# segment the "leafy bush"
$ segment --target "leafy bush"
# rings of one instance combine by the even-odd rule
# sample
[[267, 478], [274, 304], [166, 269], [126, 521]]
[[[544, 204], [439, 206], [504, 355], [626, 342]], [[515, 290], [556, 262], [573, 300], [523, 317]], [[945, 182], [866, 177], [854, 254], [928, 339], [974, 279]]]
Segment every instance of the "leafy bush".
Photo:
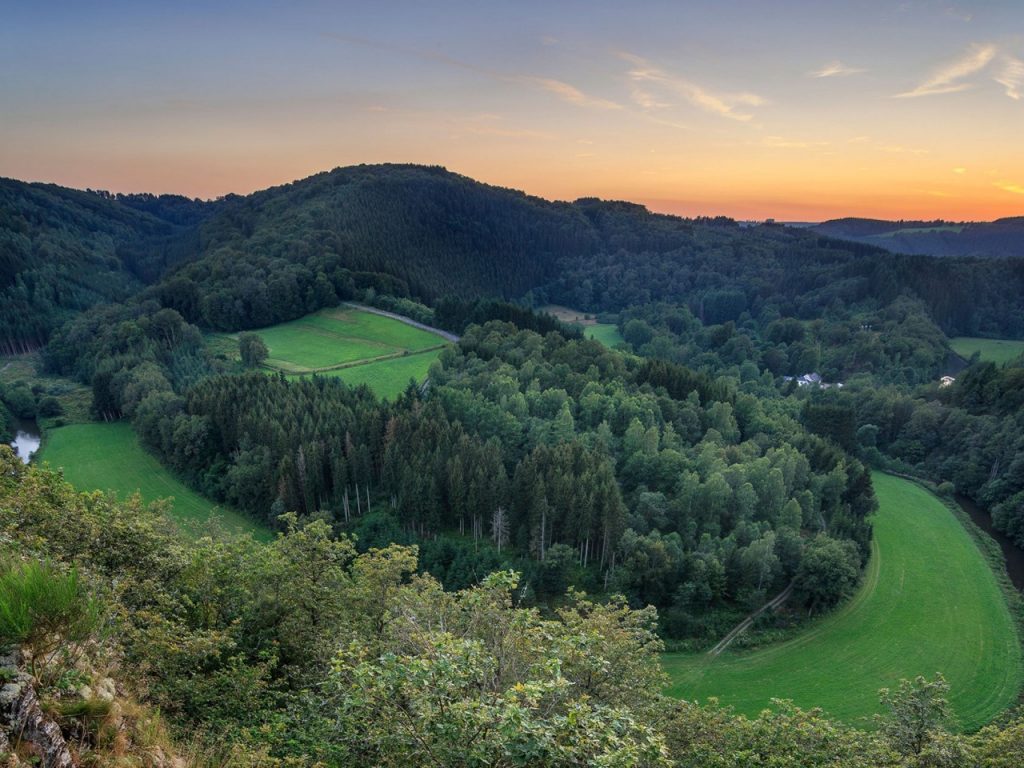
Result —
[[24, 646], [31, 654], [32, 674], [41, 674], [62, 650], [67, 657], [71, 645], [82, 643], [96, 633], [100, 624], [100, 605], [89, 596], [76, 568], [63, 572], [51, 564], [33, 561], [6, 563], [0, 576], [0, 644]]

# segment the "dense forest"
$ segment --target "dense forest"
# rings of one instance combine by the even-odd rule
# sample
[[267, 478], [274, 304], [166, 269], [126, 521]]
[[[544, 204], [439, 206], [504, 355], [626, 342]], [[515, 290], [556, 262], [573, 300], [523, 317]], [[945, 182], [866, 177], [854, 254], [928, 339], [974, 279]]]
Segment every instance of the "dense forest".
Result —
[[807, 230], [771, 225], [744, 227], [728, 219], [688, 219], [654, 214], [634, 204], [582, 199], [572, 203], [552, 203], [511, 190], [491, 187], [434, 167], [385, 165], [342, 168], [247, 196], [228, 196], [214, 204], [146, 195], [114, 196], [4, 180], [0, 230], [5, 238], [3, 275], [11, 300], [5, 302], [5, 335], [14, 343], [39, 345], [56, 323], [52, 318], [37, 328], [21, 328], [27, 317], [67, 317], [62, 308], [81, 309], [98, 301], [123, 298], [141, 282], [153, 285], [144, 293], [203, 327], [231, 330], [265, 326], [302, 315], [370, 290], [398, 298], [413, 298], [432, 305], [451, 293], [464, 300], [486, 298], [554, 300], [591, 312], [616, 311], [666, 300], [685, 308], [708, 326], [749, 317], [763, 326], [779, 316], [810, 320], [830, 312], [846, 318], [853, 309], [881, 311], [902, 295], [920, 300], [931, 318], [947, 334], [1021, 336], [1024, 332], [1024, 270], [1019, 259], [948, 259], [895, 255], [876, 247], [832, 239]]
[[[569, 584], [623, 592], [637, 605], [653, 604], [664, 610], [664, 629], [675, 637], [710, 637], [737, 615], [797, 578], [809, 535], [856, 573], [867, 556], [870, 531], [865, 521], [874, 504], [867, 471], [860, 462], [804, 430], [793, 402], [779, 396], [769, 375], [743, 387], [667, 362], [645, 362], [561, 332], [538, 333], [495, 320], [473, 327], [432, 366], [429, 396], [413, 387], [393, 405], [328, 378], [290, 382], [261, 374], [216, 376], [216, 363], [204, 353], [198, 332], [172, 310], [138, 305], [134, 312], [101, 309], [88, 313], [53, 340], [48, 353], [50, 364], [92, 383], [97, 413], [132, 418], [142, 441], [196, 488], [273, 525], [285, 510], [328, 521], [338, 531], [357, 531], [362, 542], [418, 541], [448, 585], [462, 586], [502, 555], [524, 561], [530, 590], [541, 596], [556, 595]], [[807, 603], [824, 610], [842, 598], [853, 584], [844, 582], [803, 591]], [[452, 532], [462, 536], [435, 558], [438, 536]], [[828, 549], [828, 538], [853, 544], [850, 549]]]
[[147, 283], [157, 280], [170, 266], [192, 256], [199, 249], [194, 226], [214, 208], [210, 205], [173, 196], [133, 195], [129, 196], [77, 191], [55, 186], [0, 179], [0, 351], [8, 354], [37, 348], [45, 343], [52, 331], [76, 312], [98, 303], [125, 300]]

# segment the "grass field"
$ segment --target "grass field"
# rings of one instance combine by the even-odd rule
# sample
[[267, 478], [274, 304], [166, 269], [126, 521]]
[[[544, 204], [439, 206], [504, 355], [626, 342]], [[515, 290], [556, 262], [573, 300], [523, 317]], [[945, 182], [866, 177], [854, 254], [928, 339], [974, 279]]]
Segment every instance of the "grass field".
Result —
[[967, 337], [958, 337], [950, 339], [950, 345], [957, 354], [966, 359], [970, 358], [976, 351], [980, 352], [980, 360], [1002, 364], [1015, 359], [1024, 353], [1024, 341], [1014, 340], [1007, 340]]
[[[411, 379], [421, 382], [447, 342], [439, 336], [391, 318], [347, 306], [321, 311], [293, 321], [255, 331], [267, 344], [269, 355], [264, 366], [272, 371], [282, 371], [291, 378], [312, 373], [341, 379], [354, 386], [366, 384], [381, 397], [391, 398], [403, 391]], [[238, 360], [237, 334], [215, 334], [206, 340], [211, 351], [228, 359]]]
[[587, 339], [595, 339], [611, 349], [624, 340], [614, 324], [598, 322], [594, 316], [565, 306], [550, 304], [539, 309], [553, 316], [564, 323], [577, 326], [582, 328]]
[[938, 499], [913, 482], [875, 473], [874, 481], [881, 508], [874, 520], [875, 540], [864, 583], [850, 602], [790, 640], [752, 651], [725, 652], [712, 661], [706, 654], [666, 654], [663, 663], [672, 680], [670, 695], [699, 701], [714, 696], [745, 714], [755, 714], [775, 698], [790, 699], [802, 707], [821, 706], [829, 715], [849, 723], [870, 727], [870, 716], [879, 711], [877, 689], [894, 686], [901, 678], [942, 673], [951, 685], [950, 702], [960, 728], [970, 730], [984, 724], [1015, 702], [1022, 683], [1022, 655], [1015, 624], [993, 573], [958, 520]]
[[[292, 374], [320, 372], [357, 362], [389, 357], [396, 357], [441, 346], [445, 342], [436, 335], [393, 319], [351, 308], [342, 307], [323, 310], [296, 320], [254, 331], [267, 345], [269, 353], [265, 366]], [[226, 335], [229, 340], [237, 342], [237, 334]]]
[[47, 462], [54, 468], [63, 468], [65, 479], [81, 491], [114, 490], [122, 499], [138, 491], [146, 503], [173, 496], [172, 516], [187, 529], [197, 529], [211, 517], [215, 508], [223, 524], [230, 530], [254, 533], [260, 539], [269, 540], [270, 532], [239, 513], [216, 505], [188, 488], [139, 445], [137, 437], [127, 422], [75, 424], [51, 430], [47, 433], [38, 461]]
[[379, 397], [392, 399], [405, 390], [411, 379], [421, 383], [427, 375], [430, 366], [439, 356], [442, 350], [436, 349], [428, 351], [376, 362], [327, 371], [318, 375], [340, 378], [351, 386], [368, 385]]
[[585, 336], [590, 339], [595, 339], [611, 349], [624, 340], [615, 324], [598, 323], [588, 326], [584, 330]]

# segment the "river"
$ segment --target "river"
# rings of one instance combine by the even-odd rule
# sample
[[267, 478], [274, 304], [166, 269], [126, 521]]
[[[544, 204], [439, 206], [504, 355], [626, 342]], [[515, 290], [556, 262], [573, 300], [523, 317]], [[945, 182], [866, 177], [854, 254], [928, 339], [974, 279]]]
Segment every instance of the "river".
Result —
[[967, 513], [975, 524], [983, 530], [999, 544], [1003, 553], [1006, 563], [1007, 571], [1011, 581], [1019, 590], [1024, 591], [1024, 550], [1019, 548], [1003, 533], [994, 528], [992, 524], [991, 515], [971, 499], [961, 494], [956, 494], [956, 500]]
[[41, 441], [41, 436], [38, 425], [34, 420], [22, 419], [15, 419], [16, 436], [11, 445], [22, 462], [27, 464], [40, 447]]

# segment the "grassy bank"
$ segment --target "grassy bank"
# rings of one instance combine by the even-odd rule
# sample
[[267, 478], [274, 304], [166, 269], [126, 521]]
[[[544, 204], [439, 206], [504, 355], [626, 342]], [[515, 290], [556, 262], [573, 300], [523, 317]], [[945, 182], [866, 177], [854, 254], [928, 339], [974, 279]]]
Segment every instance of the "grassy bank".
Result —
[[139, 445], [137, 437], [127, 422], [76, 424], [49, 430], [37, 460], [63, 469], [65, 478], [81, 491], [112, 490], [123, 498], [138, 491], [145, 503], [172, 498], [171, 515], [186, 529], [197, 531], [215, 515], [228, 530], [252, 533], [263, 539], [270, 539], [269, 531], [238, 512], [220, 507], [187, 487]]
[[879, 710], [877, 690], [918, 674], [932, 676], [941, 671], [951, 685], [950, 701], [960, 727], [969, 730], [984, 724], [1016, 700], [1024, 675], [1018, 632], [994, 572], [964, 527], [939, 499], [914, 482], [876, 473], [874, 481], [881, 508], [875, 518], [873, 553], [864, 580], [856, 596], [834, 613], [812, 623], [807, 630], [785, 642], [752, 651], [727, 651], [713, 660], [705, 654], [668, 654], [664, 664], [673, 681], [669, 693], [689, 699], [714, 697], [744, 713], [753, 714], [769, 704], [772, 698], [786, 698], [806, 707], [820, 706], [830, 715], [850, 723], [869, 725], [871, 716]]

